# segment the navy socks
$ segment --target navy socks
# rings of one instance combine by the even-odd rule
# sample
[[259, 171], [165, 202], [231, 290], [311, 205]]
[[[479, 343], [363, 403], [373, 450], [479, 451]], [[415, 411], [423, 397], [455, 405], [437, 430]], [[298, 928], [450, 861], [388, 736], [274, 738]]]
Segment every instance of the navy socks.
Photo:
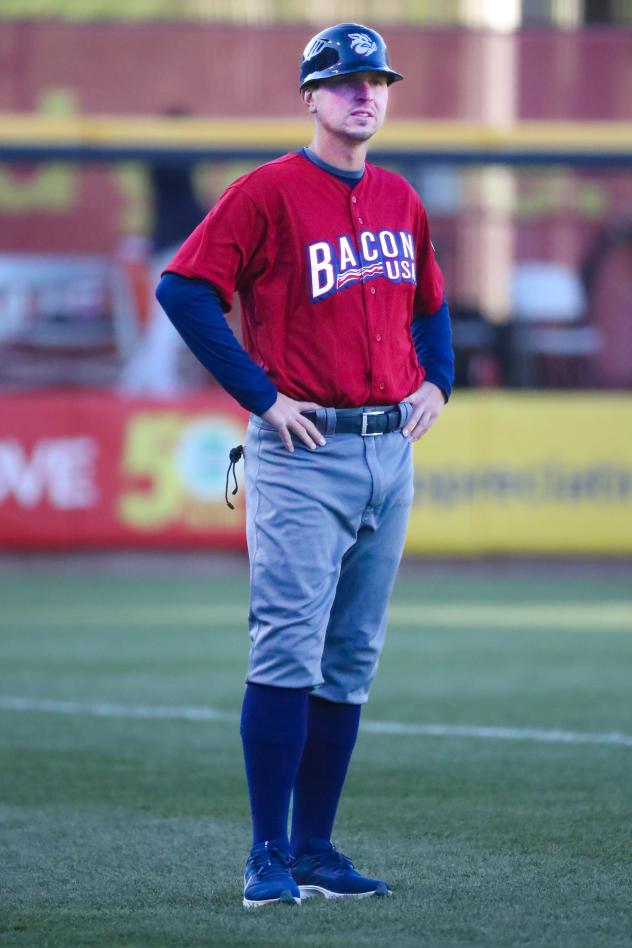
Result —
[[309, 696], [310, 688], [294, 689], [248, 684], [244, 698], [241, 721], [241, 731], [253, 826], [253, 844], [274, 839], [284, 846], [288, 846], [287, 827], [290, 799], [294, 791], [291, 846], [294, 856], [308, 850], [310, 838], [330, 839], [339, 801], [358, 731], [361, 706], [332, 702]]
[[241, 730], [253, 826], [253, 845], [266, 840], [278, 840], [284, 847], [288, 844], [287, 827], [290, 798], [306, 740], [308, 688], [294, 689], [248, 684], [244, 698], [241, 721]]
[[308, 720], [307, 739], [294, 785], [291, 848], [294, 857], [310, 850], [309, 839], [330, 840], [338, 804], [357, 735], [360, 717], [361, 705], [331, 702], [311, 696], [308, 702]]

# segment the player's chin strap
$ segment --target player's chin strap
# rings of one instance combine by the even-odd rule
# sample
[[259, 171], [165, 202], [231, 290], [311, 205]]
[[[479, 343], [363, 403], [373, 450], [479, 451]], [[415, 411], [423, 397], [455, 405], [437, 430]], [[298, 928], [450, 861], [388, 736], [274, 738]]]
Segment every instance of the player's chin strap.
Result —
[[233, 496], [237, 494], [238, 490], [238, 484], [236, 474], [236, 465], [244, 455], [244, 449], [242, 445], [238, 445], [230, 450], [229, 455], [229, 461], [230, 461], [226, 476], [225, 497], [226, 504], [231, 510], [235, 509], [233, 505], [228, 498], [229, 480], [231, 472], [232, 471], [234, 482], [234, 489], [231, 491]]

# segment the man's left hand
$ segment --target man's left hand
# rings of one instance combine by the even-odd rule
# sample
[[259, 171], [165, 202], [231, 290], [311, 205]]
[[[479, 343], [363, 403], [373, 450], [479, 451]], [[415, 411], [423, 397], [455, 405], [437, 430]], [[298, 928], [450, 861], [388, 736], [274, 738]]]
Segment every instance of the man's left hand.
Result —
[[433, 383], [426, 381], [419, 388], [404, 400], [413, 405], [413, 411], [405, 426], [402, 430], [403, 434], [411, 444], [417, 442], [432, 426], [441, 413], [445, 403], [443, 393], [440, 388]]

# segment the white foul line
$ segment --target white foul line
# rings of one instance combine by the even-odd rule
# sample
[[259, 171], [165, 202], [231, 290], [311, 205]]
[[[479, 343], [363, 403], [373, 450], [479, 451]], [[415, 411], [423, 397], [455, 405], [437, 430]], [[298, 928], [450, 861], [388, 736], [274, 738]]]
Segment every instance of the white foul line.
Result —
[[0, 710], [14, 711], [41, 712], [57, 714], [82, 715], [117, 718], [158, 719], [233, 722], [239, 720], [239, 716], [234, 713], [220, 711], [209, 707], [185, 707], [132, 706], [103, 703], [85, 703], [70, 701], [44, 700], [36, 700], [14, 697], [0, 697]]
[[[553, 743], [611, 745], [632, 747], [632, 736], [617, 732], [599, 733], [536, 729], [436, 724], [421, 725], [398, 722], [384, 722], [366, 721], [361, 726], [362, 730], [369, 733], [394, 735], [491, 739]], [[36, 712], [118, 718], [158, 719], [226, 722], [235, 723], [240, 719], [238, 714], [205, 707], [189, 707], [133, 706], [104, 703], [85, 703], [70, 701], [38, 700], [16, 697], [0, 697], [0, 711]]]
[[574, 732], [559, 730], [547, 730], [531, 728], [515, 728], [435, 724], [419, 725], [396, 722], [365, 722], [362, 726], [363, 730], [373, 733], [384, 734], [450, 737], [471, 737], [475, 738], [560, 743], [632, 746], [632, 736], [616, 732], [602, 733]]

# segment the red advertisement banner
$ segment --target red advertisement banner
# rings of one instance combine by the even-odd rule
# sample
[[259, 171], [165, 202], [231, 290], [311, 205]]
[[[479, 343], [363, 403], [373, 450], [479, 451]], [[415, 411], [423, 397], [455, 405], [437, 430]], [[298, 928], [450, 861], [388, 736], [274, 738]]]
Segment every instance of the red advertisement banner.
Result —
[[126, 398], [108, 392], [90, 393], [61, 391], [0, 397], [0, 543], [4, 549], [102, 547], [116, 546], [241, 548], [245, 546], [243, 493], [231, 498], [236, 510], [226, 507], [224, 495], [229, 449], [244, 440], [247, 415], [230, 399], [221, 395], [199, 395], [169, 400]]

